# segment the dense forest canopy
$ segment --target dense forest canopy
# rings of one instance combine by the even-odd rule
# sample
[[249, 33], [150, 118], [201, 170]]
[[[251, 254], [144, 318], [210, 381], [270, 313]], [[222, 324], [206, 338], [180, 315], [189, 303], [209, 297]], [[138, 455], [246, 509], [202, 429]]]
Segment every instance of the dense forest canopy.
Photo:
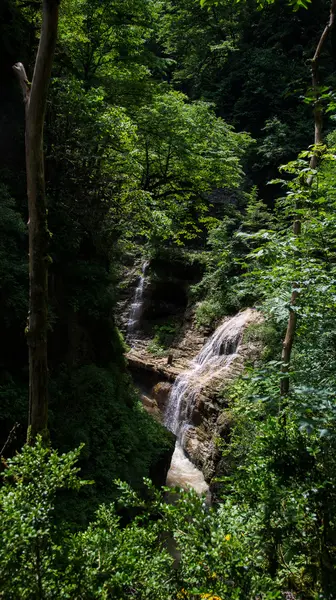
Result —
[[[0, 598], [6, 600], [89, 599], [218, 600], [331, 600], [336, 597], [336, 215], [336, 49], [336, 0], [2, 0], [0, 7], [0, 445], [2, 460], [0, 496]], [[179, 380], [176, 348], [194, 359], [214, 331], [248, 309], [258, 315], [238, 339], [250, 352], [239, 372], [208, 393], [208, 416], [197, 403], [197, 423], [210, 450], [201, 466], [214, 497], [211, 506], [192, 489], [165, 492], [165, 482], [176, 439], [145, 407], [158, 406], [148, 392], [168, 366]], [[130, 368], [135, 318], [143, 362], [152, 369], [150, 384]], [[203, 420], [224, 425], [209, 442]], [[209, 476], [204, 464], [216, 455], [217, 471]], [[223, 344], [217, 354], [239, 354]], [[139, 293], [146, 297], [139, 313]]]

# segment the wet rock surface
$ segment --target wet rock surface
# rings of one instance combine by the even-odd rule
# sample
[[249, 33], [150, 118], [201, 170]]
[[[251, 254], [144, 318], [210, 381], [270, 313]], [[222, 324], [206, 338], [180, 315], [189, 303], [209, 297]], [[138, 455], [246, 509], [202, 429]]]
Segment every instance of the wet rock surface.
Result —
[[192, 322], [188, 322], [183, 328], [180, 334], [179, 339], [174, 345], [172, 345], [164, 356], [156, 356], [148, 350], [151, 339], [133, 339], [133, 346], [127, 355], [128, 364], [131, 370], [135, 369], [139, 370], [150, 371], [160, 376], [162, 381], [174, 382], [178, 375], [190, 367], [191, 362], [194, 358], [201, 350], [208, 337], [197, 332], [193, 326]]
[[244, 341], [244, 331], [252, 324], [262, 323], [262, 316], [255, 309], [248, 309], [233, 317], [224, 319], [218, 330], [230, 331], [231, 326], [229, 322], [240, 325], [235, 343], [235, 331], [222, 340], [219, 336], [217, 342], [218, 361], [214, 356], [209, 363], [209, 369], [205, 366], [195, 370], [195, 360], [203, 353], [204, 366], [207, 359], [206, 350], [208, 338], [196, 331], [191, 322], [186, 323], [177, 343], [169, 350], [173, 358], [172, 363], [168, 364], [167, 356], [163, 357], [154, 356], [147, 349], [149, 340], [138, 340], [127, 356], [130, 369], [136, 380], [140, 373], [147, 381], [149, 391], [147, 395], [149, 399], [154, 399], [155, 405], [145, 400], [145, 408], [159, 419], [158, 412], [163, 419], [167, 412], [167, 407], [174, 383], [187, 373], [191, 373], [188, 385], [192, 385], [195, 391], [187, 409], [187, 416], [179, 416], [179, 420], [185, 418], [185, 424], [180, 437], [180, 442], [186, 454], [193, 464], [201, 469], [207, 482], [212, 482], [213, 490], [216, 489], [215, 479], [223, 472], [222, 455], [219, 441], [229, 439], [232, 422], [224, 390], [243, 372], [245, 365], [258, 359], [262, 350], [260, 342]]

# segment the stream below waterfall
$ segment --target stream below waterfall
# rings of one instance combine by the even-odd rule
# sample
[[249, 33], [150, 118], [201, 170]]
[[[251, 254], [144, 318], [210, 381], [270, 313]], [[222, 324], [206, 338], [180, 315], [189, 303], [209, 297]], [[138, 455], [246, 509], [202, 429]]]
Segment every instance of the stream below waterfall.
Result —
[[179, 487], [185, 489], [189, 487], [193, 488], [198, 494], [206, 494], [207, 501], [210, 502], [210, 496], [209, 487], [204, 478], [202, 471], [196, 468], [187, 457], [179, 442], [177, 440], [170, 467], [167, 476], [166, 485], [169, 487]]

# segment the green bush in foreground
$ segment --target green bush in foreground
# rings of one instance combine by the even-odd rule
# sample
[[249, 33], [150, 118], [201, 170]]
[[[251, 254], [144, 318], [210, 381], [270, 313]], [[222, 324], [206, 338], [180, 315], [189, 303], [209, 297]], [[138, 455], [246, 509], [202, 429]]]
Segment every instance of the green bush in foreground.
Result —
[[[87, 483], [79, 479], [76, 464], [81, 449], [60, 456], [56, 451], [44, 448], [39, 439], [35, 448], [25, 446], [20, 454], [7, 462], [0, 494], [1, 519], [0, 530], [2, 542], [0, 549], [0, 597], [7, 600], [60, 599], [153, 599], [157, 600], [178, 599], [248, 600], [256, 597], [269, 600], [281, 598], [281, 583], [271, 579], [267, 570], [267, 547], [263, 545], [262, 530], [264, 514], [262, 503], [249, 507], [247, 503], [236, 504], [229, 496], [218, 509], [210, 508], [191, 491], [179, 494], [174, 504], [166, 504], [161, 494], [147, 481], [147, 500], [140, 499], [126, 484], [119, 483], [121, 514], [117, 505], [101, 506], [94, 520], [85, 531], [70, 533], [66, 523], [55, 522], [54, 507], [58, 491], [67, 488], [78, 490]], [[173, 555], [178, 558], [173, 569]]]

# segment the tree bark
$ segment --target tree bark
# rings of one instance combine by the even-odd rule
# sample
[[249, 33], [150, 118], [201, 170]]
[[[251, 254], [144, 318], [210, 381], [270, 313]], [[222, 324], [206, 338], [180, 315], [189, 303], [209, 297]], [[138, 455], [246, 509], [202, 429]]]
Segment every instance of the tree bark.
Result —
[[48, 309], [48, 257], [49, 235], [47, 220], [43, 148], [43, 131], [47, 96], [57, 35], [59, 6], [60, 0], [43, 0], [43, 14], [41, 34], [31, 87], [22, 63], [15, 64], [13, 68], [17, 74], [22, 89], [25, 106], [25, 119], [26, 125], [25, 136], [27, 187], [29, 219], [28, 223], [29, 239], [29, 308], [27, 334], [29, 353], [29, 402], [28, 425], [28, 442], [33, 443], [38, 433], [44, 438], [48, 439], [48, 372], [47, 349]]
[[[317, 169], [319, 154], [316, 147], [323, 142], [323, 137], [322, 133], [323, 125], [323, 112], [319, 92], [319, 72], [318, 74], [319, 61], [323, 47], [335, 23], [336, 17], [336, 0], [332, 0], [331, 3], [329, 20], [320, 38], [313, 57], [311, 70], [312, 74], [312, 89], [315, 97], [314, 114], [314, 123], [315, 127], [314, 140], [315, 149], [312, 157], [310, 161], [310, 168]], [[294, 341], [297, 322], [297, 315], [295, 308], [298, 296], [297, 285], [294, 285], [291, 295], [288, 324], [282, 350], [282, 375], [280, 385], [280, 391], [282, 396], [286, 396], [289, 391], [289, 370], [291, 358], [291, 354]], [[294, 235], [299, 236], [301, 233], [301, 220], [297, 218], [294, 222]], [[310, 187], [312, 184], [313, 178], [311, 175], [307, 182]]]

